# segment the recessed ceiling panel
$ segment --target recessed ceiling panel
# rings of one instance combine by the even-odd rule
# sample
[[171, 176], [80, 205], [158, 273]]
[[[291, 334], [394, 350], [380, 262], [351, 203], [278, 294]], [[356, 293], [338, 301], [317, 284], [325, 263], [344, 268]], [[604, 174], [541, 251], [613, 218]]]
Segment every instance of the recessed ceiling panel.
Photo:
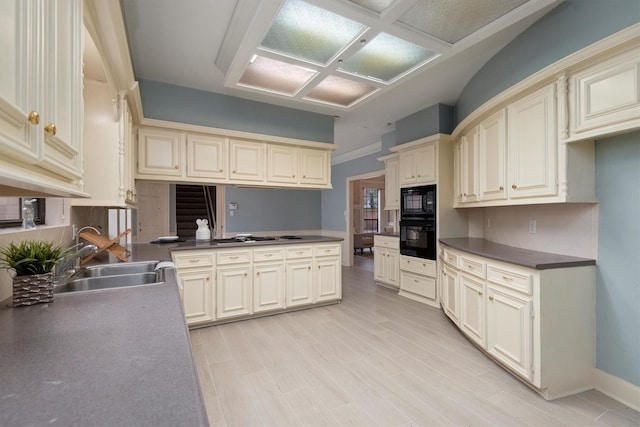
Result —
[[379, 13], [389, 6], [395, 0], [349, 0], [349, 1], [372, 11]]
[[470, 2], [469, 0], [419, 0], [416, 4], [405, 12], [398, 20], [403, 23], [425, 33], [450, 43], [456, 43], [479, 29], [527, 2], [527, 0], [487, 0]]
[[316, 71], [312, 70], [260, 56], [256, 56], [251, 62], [240, 79], [239, 84], [254, 88], [288, 95], [292, 96], [316, 74]]
[[336, 105], [344, 107], [348, 107], [358, 101], [378, 90], [378, 88], [359, 82], [343, 78], [338, 76], [330, 75], [306, 95], [304, 99]]
[[418, 66], [437, 56], [436, 53], [422, 47], [386, 33], [380, 33], [340, 66], [338, 70], [388, 83]]
[[272, 25], [261, 44], [262, 48], [274, 51], [285, 55], [319, 64], [326, 64], [353, 41], [360, 34], [367, 28], [362, 24], [321, 8], [309, 4], [299, 0], [287, 0], [278, 13]]

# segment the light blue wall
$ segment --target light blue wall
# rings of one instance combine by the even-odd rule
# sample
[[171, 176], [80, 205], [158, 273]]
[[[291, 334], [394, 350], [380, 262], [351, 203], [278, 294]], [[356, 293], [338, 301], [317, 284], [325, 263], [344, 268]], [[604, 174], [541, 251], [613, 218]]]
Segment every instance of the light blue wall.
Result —
[[454, 127], [454, 107], [442, 104], [436, 104], [431, 106], [399, 120], [396, 123], [396, 143], [400, 144], [438, 133], [452, 134]]
[[331, 143], [334, 143], [334, 120], [333, 116], [314, 113], [198, 90], [153, 81], [141, 80], [140, 86], [144, 115], [148, 118], [263, 134]]
[[[140, 85], [144, 114], [148, 118], [263, 134], [323, 142], [333, 143], [334, 117], [202, 91], [157, 82], [141, 80]], [[320, 228], [320, 209], [321, 196], [319, 190], [292, 190], [242, 189], [227, 187], [225, 194], [227, 202], [237, 202], [240, 207], [232, 218], [226, 208], [226, 232], [296, 230], [315, 230]]]
[[567, 0], [539, 20], [493, 57], [472, 79], [463, 90], [456, 105], [456, 119], [459, 123], [479, 106], [501, 92], [545, 67], [603, 38], [640, 21], [640, 2], [636, 0]]
[[293, 190], [236, 188], [230, 187], [225, 194], [227, 206], [232, 202], [238, 203], [238, 208], [232, 218], [229, 214], [230, 210], [226, 209], [226, 215], [227, 233], [238, 233], [254, 231], [320, 230], [321, 226], [321, 192], [316, 190]]
[[596, 270], [597, 367], [640, 387], [640, 201], [640, 131], [601, 140], [596, 141], [596, 194], [599, 201], [599, 259]]

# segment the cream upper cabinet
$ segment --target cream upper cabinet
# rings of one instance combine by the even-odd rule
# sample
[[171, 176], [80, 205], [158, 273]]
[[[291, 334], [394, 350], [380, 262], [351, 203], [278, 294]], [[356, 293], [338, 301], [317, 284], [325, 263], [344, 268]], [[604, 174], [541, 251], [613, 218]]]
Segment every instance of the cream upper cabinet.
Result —
[[139, 130], [138, 143], [138, 173], [142, 174], [172, 176], [181, 176], [183, 172], [183, 156], [182, 152], [184, 135], [178, 132], [161, 129], [160, 130], [144, 128]]
[[389, 158], [384, 159], [385, 165], [385, 203], [384, 210], [400, 210], [400, 194], [399, 171], [399, 157], [396, 153]]
[[331, 183], [330, 174], [330, 153], [325, 150], [302, 148], [299, 151], [300, 155], [299, 159], [300, 163], [300, 184], [311, 184], [321, 186], [326, 186], [330, 187]]
[[508, 126], [508, 193], [510, 198], [525, 198], [557, 195], [557, 190], [558, 153], [557, 114], [555, 92], [555, 85], [549, 85], [507, 106]]
[[569, 140], [573, 140], [615, 133], [640, 128], [640, 47], [636, 46], [632, 48], [621, 52], [608, 59], [573, 73], [570, 78], [570, 108], [571, 113]]
[[480, 200], [500, 200], [505, 199], [507, 194], [506, 185], [506, 147], [507, 139], [506, 132], [507, 128], [506, 119], [506, 110], [502, 109], [481, 122], [478, 126], [478, 162], [477, 166], [478, 174], [478, 195]]
[[204, 135], [189, 134], [186, 138], [187, 158], [187, 170], [186, 175], [189, 177], [201, 177], [223, 179], [227, 178], [227, 172], [228, 168], [226, 163], [227, 159], [226, 153], [228, 142], [226, 138]]
[[435, 183], [437, 174], [436, 165], [436, 143], [431, 143], [420, 147], [400, 152], [399, 157], [399, 168], [400, 186], [403, 187], [424, 184]]
[[82, 0], [35, 2], [13, 0], [3, 0], [0, 4], [0, 18], [3, 23], [3, 36], [0, 42], [0, 49], [3, 53], [3, 60], [0, 66], [0, 147], [3, 159], [0, 175], [4, 184], [55, 195], [81, 194], [82, 160], [81, 156], [82, 120]]
[[478, 201], [478, 127], [474, 127], [461, 138], [459, 152], [460, 158], [459, 162], [461, 166], [460, 171], [460, 193], [458, 197], [462, 203], [473, 202]]
[[252, 141], [231, 139], [229, 147], [230, 153], [230, 179], [236, 181], [255, 181], [260, 182], [265, 180], [265, 145], [261, 143]]
[[[235, 184], [259, 187], [268, 187], [322, 189], [331, 188], [331, 175], [330, 154], [336, 147], [332, 144], [263, 136], [265, 140], [257, 139], [261, 136], [240, 132], [219, 130], [217, 134], [205, 127], [177, 124], [171, 128], [166, 121], [156, 127], [144, 126], [139, 129], [137, 179], [208, 184]], [[243, 137], [235, 137], [238, 133]]]
[[299, 178], [298, 171], [298, 148], [294, 147], [277, 145], [269, 145], [267, 148], [267, 169], [268, 173], [267, 178], [269, 182], [292, 183], [297, 183]]
[[[84, 172], [84, 189], [92, 197], [72, 199], [72, 206], [131, 206], [135, 204], [135, 194], [133, 139], [132, 120], [131, 113], [126, 98], [119, 96], [115, 103], [118, 115], [114, 118], [114, 102], [111, 96], [107, 83], [95, 80], [84, 80], [84, 148], [83, 152]], [[107, 175], [104, 171], [111, 171]]]

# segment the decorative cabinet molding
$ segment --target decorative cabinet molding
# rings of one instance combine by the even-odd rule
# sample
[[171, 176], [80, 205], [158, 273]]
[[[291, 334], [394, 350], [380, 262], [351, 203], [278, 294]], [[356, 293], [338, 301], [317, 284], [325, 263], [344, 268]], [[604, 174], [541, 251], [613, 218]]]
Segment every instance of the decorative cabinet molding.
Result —
[[[172, 128], [165, 122], [161, 122], [163, 127], [141, 127], [139, 131], [137, 179], [181, 182], [200, 182], [206, 184], [226, 184], [259, 187], [270, 187], [324, 189], [331, 188], [331, 176], [330, 153], [337, 148], [335, 145], [241, 133], [240, 132], [214, 133], [207, 128], [177, 124]], [[179, 132], [174, 128], [185, 128]], [[239, 133], [243, 137], [235, 137]]]
[[444, 280], [443, 311], [471, 341], [515, 376], [528, 383], [548, 400], [591, 389], [592, 373], [595, 363], [595, 266], [584, 266], [536, 270], [470, 254], [440, 245], [440, 273]]
[[79, 196], [85, 197], [82, 186], [82, 17], [83, 4], [82, 0], [36, 2], [10, 1], [4, 2], [3, 7], [8, 8], [3, 15], [10, 20], [3, 25], [6, 30], [0, 43], [0, 48], [7, 55], [0, 66], [0, 154], [0, 176], [8, 193], [9, 187], [19, 188], [20, 195], [32, 194], [36, 195]]
[[260, 246], [249, 249], [199, 249], [172, 252], [172, 258], [177, 267], [179, 279], [183, 287], [182, 296], [186, 319], [189, 326], [199, 326], [287, 311], [292, 309], [336, 302], [342, 299], [340, 243], [313, 243], [313, 244]]

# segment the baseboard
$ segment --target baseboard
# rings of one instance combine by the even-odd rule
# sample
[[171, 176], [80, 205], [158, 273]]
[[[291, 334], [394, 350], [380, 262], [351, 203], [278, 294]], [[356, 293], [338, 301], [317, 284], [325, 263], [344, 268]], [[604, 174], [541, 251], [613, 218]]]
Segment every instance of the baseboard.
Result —
[[597, 390], [633, 409], [640, 412], [640, 387], [634, 385], [618, 377], [596, 368], [594, 371], [594, 385]]

